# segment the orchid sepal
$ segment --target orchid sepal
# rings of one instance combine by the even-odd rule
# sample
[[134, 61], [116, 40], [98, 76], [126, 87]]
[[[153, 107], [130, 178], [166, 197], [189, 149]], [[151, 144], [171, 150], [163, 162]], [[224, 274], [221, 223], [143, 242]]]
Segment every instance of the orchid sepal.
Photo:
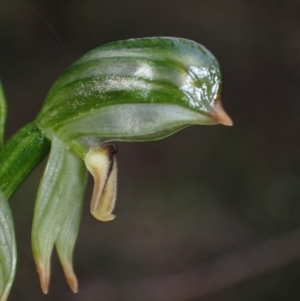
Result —
[[[61, 258], [63, 258], [62, 264], [67, 264], [65, 270], [68, 276], [67, 279], [71, 279], [70, 269], [68, 265], [71, 260], [70, 255], [72, 253], [78, 230], [78, 226], [81, 210], [81, 204], [85, 187], [87, 173], [83, 160], [76, 155], [65, 148], [62, 142], [55, 137], [52, 141], [50, 154], [44, 174], [40, 184], [35, 207], [32, 231], [32, 248], [38, 272], [40, 277], [41, 286], [43, 293], [48, 293], [50, 278], [50, 261], [53, 248], [55, 243]], [[67, 228], [71, 230], [72, 238], [68, 241], [62, 241], [66, 236], [65, 232]], [[76, 292], [76, 281], [70, 281], [72, 289]], [[74, 215], [70, 214], [72, 211]]]
[[99, 145], [99, 138], [102, 143], [106, 141], [149, 141], [163, 138], [187, 126], [194, 124], [214, 124], [221, 123], [231, 126], [232, 122], [220, 104], [220, 97], [222, 80], [218, 62], [204, 46], [192, 41], [178, 38], [156, 37], [152, 38], [134, 39], [111, 43], [100, 47], [86, 54], [72, 65], [56, 82], [50, 91], [36, 121], [49, 139], [54, 135], [69, 144], [75, 140], [85, 143], [89, 143], [88, 147]]

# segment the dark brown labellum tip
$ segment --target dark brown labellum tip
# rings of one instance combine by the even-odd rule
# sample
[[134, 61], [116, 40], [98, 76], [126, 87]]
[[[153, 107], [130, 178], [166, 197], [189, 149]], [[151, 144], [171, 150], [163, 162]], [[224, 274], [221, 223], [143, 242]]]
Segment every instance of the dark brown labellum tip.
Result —
[[113, 156], [114, 155], [118, 152], [118, 147], [116, 145], [112, 144], [105, 144], [104, 147], [108, 150], [109, 154]]

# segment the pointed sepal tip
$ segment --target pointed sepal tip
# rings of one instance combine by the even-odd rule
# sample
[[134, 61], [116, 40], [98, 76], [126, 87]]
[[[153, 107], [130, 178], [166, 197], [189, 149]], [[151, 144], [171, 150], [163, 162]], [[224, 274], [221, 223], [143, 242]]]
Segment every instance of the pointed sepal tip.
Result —
[[45, 266], [42, 260], [43, 259], [36, 259], [35, 261], [37, 270], [39, 277], [41, 289], [44, 294], [48, 294], [49, 290], [50, 278], [50, 269]]

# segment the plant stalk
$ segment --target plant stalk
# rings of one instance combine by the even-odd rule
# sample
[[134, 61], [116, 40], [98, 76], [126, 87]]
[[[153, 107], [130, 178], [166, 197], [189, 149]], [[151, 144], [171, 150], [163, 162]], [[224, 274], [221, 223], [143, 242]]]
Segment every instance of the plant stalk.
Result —
[[13, 135], [3, 147], [0, 153], [0, 189], [8, 200], [19, 186], [46, 155], [50, 148], [50, 142], [45, 138], [43, 134], [37, 126], [35, 122], [30, 122], [30, 123], [21, 128], [17, 133]]

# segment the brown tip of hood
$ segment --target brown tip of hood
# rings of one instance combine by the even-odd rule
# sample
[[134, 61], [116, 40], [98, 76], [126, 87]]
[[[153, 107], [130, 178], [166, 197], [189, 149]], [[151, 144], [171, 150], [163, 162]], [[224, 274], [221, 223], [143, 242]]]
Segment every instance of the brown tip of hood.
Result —
[[220, 98], [218, 98], [215, 104], [210, 113], [210, 115], [217, 123], [222, 124], [227, 126], [231, 126], [233, 125], [233, 121], [225, 111], [222, 105]]

